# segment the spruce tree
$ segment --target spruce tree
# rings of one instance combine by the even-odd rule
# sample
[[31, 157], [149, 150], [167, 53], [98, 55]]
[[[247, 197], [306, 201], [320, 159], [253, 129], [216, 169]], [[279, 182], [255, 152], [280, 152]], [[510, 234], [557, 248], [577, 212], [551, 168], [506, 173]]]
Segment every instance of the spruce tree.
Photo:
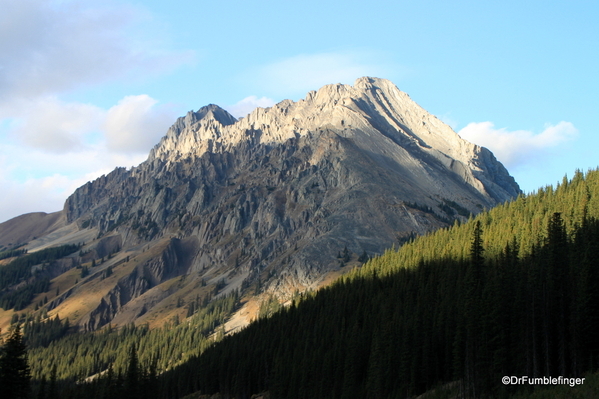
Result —
[[470, 248], [470, 263], [466, 272], [465, 281], [465, 311], [464, 372], [466, 396], [475, 396], [478, 389], [477, 385], [479, 384], [478, 371], [481, 344], [480, 333], [482, 329], [481, 322], [481, 316], [483, 312], [481, 308], [482, 290], [483, 283], [484, 251], [482, 236], [482, 230], [480, 221], [476, 221]]
[[16, 324], [12, 330], [7, 340], [5, 341], [0, 354], [0, 397], [13, 399], [28, 398], [30, 389], [30, 384], [31, 374], [27, 359], [26, 346], [23, 342], [20, 325]]
[[347, 247], [348, 246], [345, 246], [343, 252], [343, 262], [347, 263], [348, 262], [350, 261], [350, 253]]
[[125, 379], [125, 388], [126, 396], [131, 399], [135, 399], [139, 398], [140, 384], [140, 377], [141, 371], [139, 366], [139, 362], [136, 350], [133, 344], [130, 349], [127, 369]]
[[56, 384], [57, 376], [57, 367], [55, 363], [52, 367], [50, 375], [50, 379], [47, 396], [46, 399], [58, 399], [58, 393]]
[[37, 398], [40, 399], [46, 399], [46, 380], [45, 376], [42, 376], [39, 386], [38, 391]]

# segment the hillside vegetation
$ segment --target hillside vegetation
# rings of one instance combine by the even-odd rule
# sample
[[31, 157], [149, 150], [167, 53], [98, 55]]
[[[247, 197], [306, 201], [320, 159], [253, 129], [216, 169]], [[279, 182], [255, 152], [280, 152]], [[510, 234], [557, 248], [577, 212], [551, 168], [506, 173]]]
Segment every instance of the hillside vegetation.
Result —
[[[465, 223], [424, 236], [371, 260], [331, 286], [292, 303], [269, 318], [259, 319], [241, 332], [210, 346], [201, 338], [196, 346], [187, 346], [184, 363], [174, 368], [160, 348], [169, 347], [176, 338], [167, 332], [152, 335], [152, 346], [145, 346], [143, 339], [126, 341], [147, 359], [138, 365], [135, 352], [119, 349], [119, 375], [109, 372], [87, 384], [71, 384], [110, 366], [112, 360], [98, 362], [99, 355], [88, 360], [90, 366], [71, 369], [59, 362], [64, 396], [113, 397], [129, 392], [140, 392], [149, 380], [154, 388], [147, 398], [178, 398], [193, 392], [208, 394], [219, 393], [225, 397], [248, 398], [259, 392], [270, 391], [271, 398], [378, 398], [415, 396], [440, 386], [453, 386], [462, 397], [504, 397], [533, 391], [533, 386], [503, 386], [501, 376], [580, 377], [599, 368], [599, 209], [599, 171], [577, 173], [571, 181], [564, 180], [557, 188], [547, 187], [485, 212]], [[51, 370], [74, 339], [68, 336], [52, 342], [47, 348], [31, 350], [32, 359], [43, 359], [44, 369], [34, 371], [37, 378], [51, 378]], [[146, 370], [131, 374], [132, 367]], [[105, 344], [97, 338], [98, 347]]]
[[273, 397], [292, 398], [409, 397], [453, 381], [464, 397], [505, 396], [530, 387], [509, 387], [501, 384], [501, 377], [515, 375], [580, 377], [599, 366], [599, 264], [599, 173], [594, 171], [587, 174], [577, 173], [571, 181], [566, 180], [556, 188], [548, 187], [482, 214], [467, 223], [433, 233], [375, 259], [333, 285], [276, 314], [271, 319], [258, 321], [239, 334], [227, 338], [184, 366], [163, 375], [163, 381], [208, 393], [218, 392], [233, 397], [248, 397], [253, 393], [269, 390]]
[[[479, 221], [481, 225], [486, 257], [495, 258], [501, 255], [508, 243], [516, 245], [520, 256], [527, 256], [548, 237], [547, 225], [555, 212], [560, 213], [567, 235], [572, 236], [581, 225], [585, 217], [599, 218], [599, 177], [597, 171], [591, 171], [587, 174], [577, 171], [571, 181], [565, 177], [557, 187], [547, 186], [529, 195], [521, 195], [516, 200], [504, 203], [478, 215], [474, 220]], [[383, 257], [378, 257], [354, 274], [366, 277], [374, 272], [381, 274], [390, 274], [402, 268], [413, 268], [421, 263], [443, 259], [466, 260], [470, 255], [470, 245], [473, 225], [471, 220], [467, 224], [459, 225], [457, 221], [451, 229], [439, 229], [425, 237], [403, 246], [400, 251], [388, 250]]]

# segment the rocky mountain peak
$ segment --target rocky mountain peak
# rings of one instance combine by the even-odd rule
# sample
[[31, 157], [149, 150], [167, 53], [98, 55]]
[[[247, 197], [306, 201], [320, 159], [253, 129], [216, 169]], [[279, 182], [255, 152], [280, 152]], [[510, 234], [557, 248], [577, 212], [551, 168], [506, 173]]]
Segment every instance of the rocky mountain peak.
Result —
[[[456, 159], [466, 164], [471, 163], [475, 154], [485, 150], [462, 139], [448, 126], [416, 104], [407, 94], [401, 91], [391, 82], [386, 79], [363, 77], [356, 80], [353, 86], [342, 84], [332, 84], [308, 93], [305, 99], [296, 102], [285, 100], [269, 108], [257, 108], [245, 118], [238, 121], [224, 110], [216, 105], [210, 105], [195, 112], [190, 111], [184, 118], [179, 118], [163, 139], [152, 151], [150, 159], [176, 159], [189, 155], [200, 156], [207, 151], [224, 151], [244, 141], [263, 143], [280, 143], [324, 127], [336, 129], [344, 136], [353, 136], [355, 131], [376, 131], [402, 146], [414, 146], [432, 154], [443, 162]], [[473, 164], [476, 169], [482, 166]]]
[[192, 147], [197, 143], [203, 150], [200, 154], [209, 148], [208, 143], [211, 140], [219, 139], [223, 127], [235, 124], [238, 120], [225, 110], [217, 105], [210, 104], [201, 108], [196, 112], [192, 111], [188, 112], [185, 117], [180, 117], [169, 129], [163, 139], [150, 151], [149, 160], [158, 159], [165, 159], [172, 155], [176, 158], [189, 153], [193, 151]]
[[[258, 108], [239, 121], [221, 108], [212, 104], [179, 118], [150, 153], [148, 160], [130, 170], [120, 168], [77, 189], [66, 201], [60, 220], [67, 226], [36, 240], [32, 247], [60, 242], [85, 242], [80, 261], [87, 264], [114, 253], [120, 253], [91, 274], [104, 289], [102, 300], [79, 311], [77, 323], [93, 330], [111, 321], [121, 323], [153, 317], [152, 308], [189, 300], [197, 297], [196, 287], [204, 287], [209, 298], [237, 289], [243, 292], [263, 292], [283, 296], [297, 289], [315, 288], [328, 276], [342, 274], [345, 265], [358, 266], [364, 257], [375, 255], [416, 235], [424, 234], [519, 195], [519, 186], [490, 151], [461, 139], [452, 129], [418, 105], [388, 80], [363, 76], [352, 85], [332, 84], [310, 92], [300, 101], [284, 100], [269, 108]], [[67, 308], [67, 292], [50, 305], [57, 311]], [[81, 282], [68, 295], [85, 295], [85, 289]]]

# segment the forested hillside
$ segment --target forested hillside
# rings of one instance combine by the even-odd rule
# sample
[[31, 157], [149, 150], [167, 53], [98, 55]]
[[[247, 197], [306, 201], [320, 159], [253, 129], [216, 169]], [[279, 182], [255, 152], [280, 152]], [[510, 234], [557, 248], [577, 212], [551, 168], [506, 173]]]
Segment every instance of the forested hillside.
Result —
[[[78, 245], [64, 245], [58, 247], [48, 248], [16, 258], [4, 266], [0, 267], [0, 308], [9, 309], [21, 310], [28, 305], [36, 294], [47, 291], [50, 285], [50, 279], [51, 275], [48, 271], [51, 263], [76, 251], [81, 247]], [[0, 252], [0, 259], [26, 254], [25, 250], [13, 250]], [[40, 266], [32, 272], [31, 266]]]
[[[443, 385], [464, 397], [504, 397], [534, 388], [532, 386], [503, 386], [502, 376], [557, 377], [580, 377], [599, 368], [599, 237], [599, 172], [577, 173], [571, 181], [564, 180], [557, 188], [548, 187], [483, 213], [468, 222], [417, 239], [368, 262], [326, 289], [305, 296], [270, 317], [254, 322], [244, 330], [213, 345], [200, 334], [184, 348], [186, 362], [175, 367], [170, 357], [179, 356], [177, 348], [167, 350], [181, 339], [164, 329], [159, 333], [135, 332], [119, 347], [118, 356], [105, 359], [97, 349], [84, 351], [95, 355], [64, 361], [64, 357], [88, 338], [68, 336], [30, 351], [30, 359], [44, 368], [34, 370], [34, 377], [51, 379], [53, 367], [59, 366], [59, 386], [65, 396], [94, 398], [117, 397], [152, 385], [151, 398], [177, 398], [193, 392], [220, 393], [225, 397], [248, 398], [258, 392], [269, 391], [272, 398], [362, 398], [411, 397]], [[102, 370], [110, 370], [87, 384], [72, 384]], [[180, 324], [194, 325], [193, 318]], [[92, 339], [103, 342], [99, 333]], [[75, 362], [88, 364], [71, 368]]]
[[[115, 372], [124, 372], [127, 367], [129, 349], [132, 345], [137, 347], [141, 366], [148, 367], [153, 363], [161, 370], [167, 369], [210, 345], [215, 340], [208, 337], [231, 315], [238, 299], [236, 293], [213, 301], [182, 322], [176, 319], [161, 328], [151, 330], [145, 325], [137, 326], [131, 325], [125, 326], [117, 331], [109, 326], [99, 333], [85, 333], [68, 335], [61, 340], [49, 343], [39, 338], [50, 333], [51, 328], [38, 328], [39, 323], [32, 322], [26, 325], [25, 340], [30, 348], [29, 355], [32, 362], [32, 372], [34, 377], [41, 377], [45, 371], [57, 366], [57, 378], [68, 379], [76, 376], [83, 379], [112, 367]], [[28, 330], [38, 330], [37, 334], [27, 334]]]
[[[560, 213], [567, 234], [572, 237], [578, 227], [580, 227], [585, 217], [599, 218], [599, 176], [597, 171], [591, 171], [585, 174], [578, 170], [570, 181], [565, 177], [557, 187], [547, 186], [530, 195], [521, 195], [516, 200], [507, 202], [477, 216], [475, 220], [480, 221], [481, 225], [486, 257], [495, 258], [505, 250], [506, 244], [514, 242], [517, 246], [521, 257], [531, 255], [534, 247], [542, 244], [548, 235], [547, 226], [554, 213]], [[411, 268], [425, 261], [444, 259], [464, 260], [470, 256], [469, 242], [472, 234], [472, 220], [469, 224], [460, 225], [456, 223], [451, 229], [440, 229], [423, 238], [403, 246], [400, 251], [390, 250], [358, 271], [358, 275], [366, 276], [374, 271], [385, 274], [393, 272], [400, 268]]]
[[548, 187], [482, 214], [466, 224], [434, 233], [371, 261], [334, 285], [267, 319], [258, 321], [239, 334], [227, 338], [187, 364], [162, 376], [165, 386], [187, 387], [208, 393], [219, 392], [237, 397], [248, 397], [253, 393], [269, 390], [274, 398], [409, 397], [450, 382], [466, 397], [510, 394], [519, 388], [502, 385], [501, 376], [509, 375], [581, 377], [599, 366], [599, 245], [599, 173], [595, 171], [564, 182], [555, 189]]
[[580, 377], [599, 366], [599, 345], [596, 332], [599, 327], [599, 272], [596, 259], [599, 221], [590, 218], [572, 235], [567, 235], [560, 215], [556, 213], [549, 224], [549, 238], [529, 256], [520, 256], [516, 246], [506, 244], [504, 254], [495, 258], [483, 258], [484, 248], [475, 223], [471, 257], [463, 261], [448, 259], [425, 261], [414, 269], [402, 269], [386, 276], [355, 277], [347, 279], [264, 321], [259, 321], [240, 334], [226, 339], [180, 369], [164, 375], [164, 380], [174, 379], [179, 387], [191, 385], [205, 392], [223, 392], [236, 397], [248, 397], [252, 393], [269, 389], [275, 398], [350, 397], [410, 397], [445, 383], [455, 382], [466, 398], [511, 392], [501, 381], [502, 376], [559, 376]]

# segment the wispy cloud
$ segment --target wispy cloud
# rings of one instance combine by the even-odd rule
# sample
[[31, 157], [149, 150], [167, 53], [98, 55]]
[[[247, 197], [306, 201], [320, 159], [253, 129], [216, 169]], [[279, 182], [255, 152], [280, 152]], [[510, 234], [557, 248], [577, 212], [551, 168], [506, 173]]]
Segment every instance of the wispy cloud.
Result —
[[67, 103], [54, 98], [39, 99], [35, 102], [30, 102], [31, 108], [23, 108], [18, 118], [14, 118], [4, 130], [3, 144], [0, 149], [1, 183], [4, 195], [0, 202], [0, 221], [19, 214], [34, 211], [53, 211], [61, 209], [65, 198], [81, 185], [111, 171], [116, 166], [135, 166], [144, 160], [152, 147], [166, 131], [175, 118], [175, 111], [171, 106], [158, 104], [156, 100], [146, 95], [126, 96], [114, 106], [106, 110], [89, 104]]
[[266, 97], [262, 97], [258, 98], [257, 96], [253, 95], [245, 98], [233, 105], [224, 107], [227, 111], [237, 118], [244, 117], [246, 116], [257, 107], [261, 107], [265, 108], [273, 106], [276, 102], [271, 99]]
[[65, 95], [71, 97], [81, 89], [155, 76], [194, 61], [194, 52], [171, 50], [152, 19], [143, 8], [110, 1], [21, 0], [3, 2], [0, 14], [0, 157], [0, 183], [4, 189], [0, 201], [0, 221], [24, 212], [60, 210], [67, 195], [82, 184], [112, 170], [116, 166], [133, 166], [144, 160], [149, 150], [165, 132], [176, 116], [176, 110], [144, 94], [125, 96], [114, 105], [106, 107], [65, 99]]
[[56, 153], [67, 153], [83, 149], [85, 135], [91, 131], [97, 130], [104, 117], [104, 112], [99, 108], [90, 104], [74, 103], [66, 103], [53, 96], [41, 96], [27, 100], [15, 101], [5, 113], [12, 121], [11, 125], [7, 130], [10, 137], [25, 146], [36, 149]]
[[113, 170], [116, 165], [128, 167], [138, 165], [147, 157], [147, 153], [118, 153], [107, 150], [104, 143], [95, 144], [71, 153], [67, 156], [25, 146], [15, 143], [10, 143], [3, 142], [0, 158], [0, 184], [3, 188], [3, 194], [0, 198], [0, 222], [23, 213], [38, 211], [52, 212], [62, 209], [66, 197], [83, 184]]
[[23, 181], [16, 181], [9, 176], [0, 172], [0, 183], [3, 188], [3, 196], [0, 196], [0, 223], [17, 215], [33, 211], [50, 212], [61, 210], [66, 196], [90, 179], [98, 177], [103, 173], [83, 176], [75, 179], [56, 173], [51, 175], [40, 177], [31, 177]]
[[158, 142], [175, 119], [176, 111], [168, 105], [158, 105], [158, 101], [146, 95], [125, 96], [113, 107], [106, 110], [94, 105], [75, 102], [65, 102], [55, 97], [40, 97], [27, 101], [21, 101], [17, 110], [13, 103], [10, 125], [5, 129], [9, 138], [25, 146], [38, 150], [56, 154], [73, 153], [89, 149], [91, 144], [98, 144], [112, 151], [136, 153], [147, 153], [152, 146]]
[[51, 95], [85, 85], [101, 83], [110, 79], [146, 75], [188, 62], [193, 58], [193, 53], [169, 51], [160, 48], [160, 42], [140, 39], [148, 36], [150, 29], [143, 29], [144, 12], [136, 7], [90, 1], [84, 2], [40, 0], [3, 1], [0, 17], [0, 63], [2, 70], [0, 77], [0, 103], [20, 98], [29, 98], [44, 95]]
[[[334, 52], [310, 54], [302, 54], [279, 60], [250, 71], [241, 79], [254, 90], [259, 90], [269, 95], [278, 97], [287, 96], [291, 93], [298, 95], [303, 95], [309, 91], [317, 89], [326, 84], [337, 83], [353, 84], [355, 79], [364, 76], [388, 77], [390, 69], [384, 62], [380, 62], [381, 55], [374, 55], [369, 52], [359, 51], [349, 51], [345, 52]], [[379, 62], [373, 62], [377, 58]]]
[[494, 154], [508, 169], [539, 162], [539, 159], [549, 156], [551, 150], [566, 142], [576, 139], [578, 135], [578, 131], [572, 123], [563, 121], [555, 125], [546, 125], [543, 131], [536, 134], [527, 130], [509, 131], [505, 128], [495, 129], [493, 122], [470, 123], [458, 132], [461, 137], [476, 144], [486, 147], [491, 150]]
[[157, 143], [174, 121], [176, 116], [175, 110], [168, 106], [156, 106], [158, 101], [146, 95], [139, 95], [135, 96], [128, 96], [120, 100], [118, 104], [110, 108], [106, 114], [104, 125], [107, 149], [127, 153], [143, 153], [147, 154], [150, 148]]

